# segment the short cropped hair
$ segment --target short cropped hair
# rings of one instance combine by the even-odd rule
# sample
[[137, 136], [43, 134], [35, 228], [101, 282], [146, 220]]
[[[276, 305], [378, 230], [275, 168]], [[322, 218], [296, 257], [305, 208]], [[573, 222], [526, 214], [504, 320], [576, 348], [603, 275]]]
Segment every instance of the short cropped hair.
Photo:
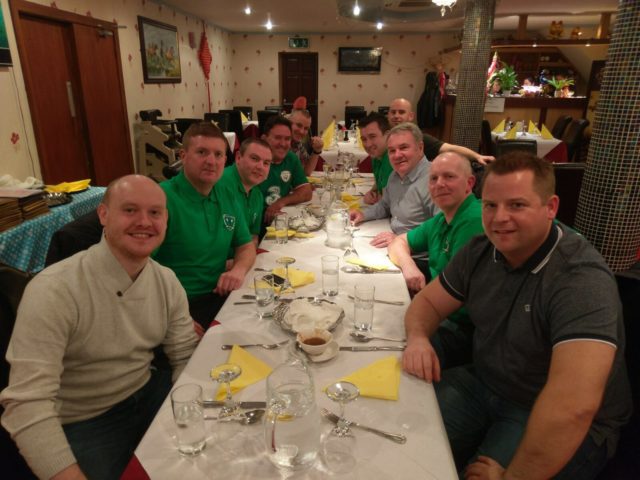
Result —
[[227, 144], [226, 138], [220, 128], [211, 122], [201, 121], [203, 122], [192, 123], [187, 129], [183, 137], [183, 149], [188, 149], [192, 138], [198, 136], [214, 138], [220, 138]]
[[292, 125], [291, 121], [283, 116], [278, 114], [279, 115], [273, 115], [269, 117], [264, 126], [264, 135], [268, 135], [271, 129], [278, 125], [283, 125], [291, 131]]
[[489, 163], [485, 168], [485, 172], [483, 182], [483, 188], [487, 178], [491, 175], [495, 175], [499, 176], [521, 171], [531, 171], [534, 176], [533, 185], [535, 190], [543, 201], [548, 200], [551, 196], [555, 194], [555, 176], [552, 164], [528, 152], [515, 150], [499, 157], [493, 162]]
[[306, 109], [293, 109], [289, 115], [288, 116], [289, 119], [295, 115], [295, 114], [299, 114], [308, 119], [312, 119], [311, 113]]
[[392, 128], [389, 132], [387, 139], [393, 135], [400, 133], [407, 132], [411, 133], [416, 143], [417, 144], [422, 143], [424, 138], [422, 132], [416, 124], [409, 122], [404, 122]]
[[253, 144], [257, 144], [262, 146], [270, 150], [271, 150], [270, 146], [267, 142], [260, 138], [252, 137], [248, 137], [250, 138], [245, 139], [240, 146], [239, 151], [241, 156], [244, 155], [249, 146]]
[[364, 128], [373, 123], [377, 123], [380, 129], [383, 134], [390, 130], [391, 127], [387, 116], [377, 112], [371, 112], [363, 118], [359, 120], [359, 127], [360, 129]]

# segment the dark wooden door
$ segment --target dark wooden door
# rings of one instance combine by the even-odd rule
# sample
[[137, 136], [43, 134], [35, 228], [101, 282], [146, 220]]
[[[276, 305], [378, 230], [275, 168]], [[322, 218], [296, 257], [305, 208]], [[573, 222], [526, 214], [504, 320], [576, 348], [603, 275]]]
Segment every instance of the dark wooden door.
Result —
[[302, 96], [306, 97], [307, 101], [307, 108], [312, 116], [312, 124], [311, 129], [314, 134], [318, 131], [317, 119], [318, 117], [318, 53], [292, 53], [280, 52], [279, 57], [280, 62], [281, 104], [288, 110], [290, 110], [293, 102], [297, 97]]
[[[27, 89], [43, 181], [48, 184], [52, 184], [93, 177], [88, 162], [88, 151], [85, 142], [85, 134], [81, 111], [82, 105], [77, 102], [79, 91], [79, 83], [72, 46], [73, 42], [73, 32], [69, 26], [59, 22], [21, 14], [19, 27], [22, 31], [21, 60], [26, 82], [31, 83]], [[26, 50], [29, 54], [23, 55]]]

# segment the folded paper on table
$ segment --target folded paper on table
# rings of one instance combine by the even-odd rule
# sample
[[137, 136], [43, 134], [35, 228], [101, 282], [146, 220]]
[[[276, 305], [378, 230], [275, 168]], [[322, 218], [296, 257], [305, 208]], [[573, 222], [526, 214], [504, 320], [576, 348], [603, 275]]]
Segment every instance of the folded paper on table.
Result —
[[361, 138], [360, 130], [359, 127], [356, 127], [356, 135], [357, 143], [360, 149], [364, 150], [364, 147]]
[[244, 123], [245, 123], [249, 121], [247, 117], [246, 116], [243, 111], [240, 111], [241, 118], [241, 122]]
[[368, 262], [365, 261], [359, 258], [348, 258], [346, 261], [351, 264], [375, 270], [381, 270], [379, 271], [387, 270], [390, 268], [386, 265], [380, 264], [375, 264]]
[[315, 329], [327, 329], [334, 325], [343, 311], [341, 307], [337, 305], [328, 304], [324, 302], [319, 305], [315, 305], [304, 299], [298, 299], [290, 303], [289, 308], [286, 314], [285, 320], [295, 332]]
[[499, 122], [499, 124], [491, 131], [494, 133], [499, 134], [504, 132], [505, 128], [505, 121], [504, 119]]
[[347, 381], [352, 383], [358, 387], [361, 396], [389, 400], [398, 400], [400, 377], [400, 363], [396, 356], [390, 356], [379, 360], [350, 374], [340, 379], [342, 381]]
[[86, 179], [72, 182], [65, 182], [55, 185], [45, 185], [45, 191], [53, 193], [72, 193], [82, 191], [87, 189], [91, 183], [91, 179]]
[[542, 124], [541, 131], [541, 135], [543, 139], [551, 139], [555, 138], [553, 136], [546, 126], [547, 125]]
[[320, 184], [324, 183], [324, 178], [322, 177], [318, 177], [310, 176], [306, 179], [312, 184]]
[[[267, 377], [273, 369], [268, 365], [237, 345], [234, 345], [228, 359], [228, 363], [236, 364], [241, 367], [242, 371], [241, 375], [236, 379], [231, 382], [232, 395], [236, 393], [242, 389]], [[224, 400], [226, 396], [226, 385], [221, 385], [216, 395], [216, 400]]]
[[356, 197], [345, 192], [344, 191], [341, 195], [341, 200], [345, 203], [346, 203], [349, 209], [354, 209], [359, 210], [360, 208], [360, 197]]
[[[265, 238], [275, 238], [275, 228], [272, 226], [268, 226], [267, 228], [266, 226], [266, 231]], [[294, 237], [296, 234], [296, 230], [290, 229], [288, 231], [288, 237]]]
[[335, 122], [333, 119], [325, 130], [324, 130], [322, 134], [322, 138], [324, 145], [324, 149], [327, 149], [332, 145], [336, 127]]
[[534, 123], [530, 120], [529, 119], [528, 132], [529, 134], [538, 135], [540, 135], [540, 131], [539, 130]]
[[514, 126], [507, 132], [504, 138], [507, 139], [514, 139], [516, 138], [517, 130], [517, 126]]
[[[311, 272], [302, 271], [295, 268], [288, 268], [289, 274], [289, 280], [293, 288], [295, 288], [310, 284], [315, 282], [315, 274]], [[273, 273], [282, 277], [285, 277], [286, 273], [284, 267], [279, 267], [274, 269], [273, 268]]]

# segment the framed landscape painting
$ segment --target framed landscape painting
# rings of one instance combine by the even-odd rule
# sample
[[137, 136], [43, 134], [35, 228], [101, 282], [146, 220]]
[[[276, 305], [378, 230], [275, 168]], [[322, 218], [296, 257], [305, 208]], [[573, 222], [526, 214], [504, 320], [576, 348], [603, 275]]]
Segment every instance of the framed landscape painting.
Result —
[[177, 27], [139, 16], [138, 21], [144, 81], [146, 83], [181, 83], [181, 71]]

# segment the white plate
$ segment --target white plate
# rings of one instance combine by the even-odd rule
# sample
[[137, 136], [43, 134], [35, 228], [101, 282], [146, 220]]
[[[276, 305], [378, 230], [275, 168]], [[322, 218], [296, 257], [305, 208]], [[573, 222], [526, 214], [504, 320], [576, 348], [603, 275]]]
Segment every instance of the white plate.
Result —
[[339, 346], [337, 342], [333, 339], [327, 346], [326, 350], [322, 354], [318, 355], [307, 355], [308, 359], [312, 362], [319, 363], [327, 361], [335, 357], [339, 351]]
[[[289, 321], [287, 315], [289, 308], [290, 304], [282, 302], [274, 310], [272, 319], [273, 318], [277, 325], [278, 325], [284, 330], [295, 335], [298, 333], [293, 327]], [[345, 315], [344, 310], [342, 309], [337, 319], [330, 325], [326, 327], [327, 330], [332, 331], [340, 324], [343, 319]], [[307, 300], [310, 302], [312, 300]]]

